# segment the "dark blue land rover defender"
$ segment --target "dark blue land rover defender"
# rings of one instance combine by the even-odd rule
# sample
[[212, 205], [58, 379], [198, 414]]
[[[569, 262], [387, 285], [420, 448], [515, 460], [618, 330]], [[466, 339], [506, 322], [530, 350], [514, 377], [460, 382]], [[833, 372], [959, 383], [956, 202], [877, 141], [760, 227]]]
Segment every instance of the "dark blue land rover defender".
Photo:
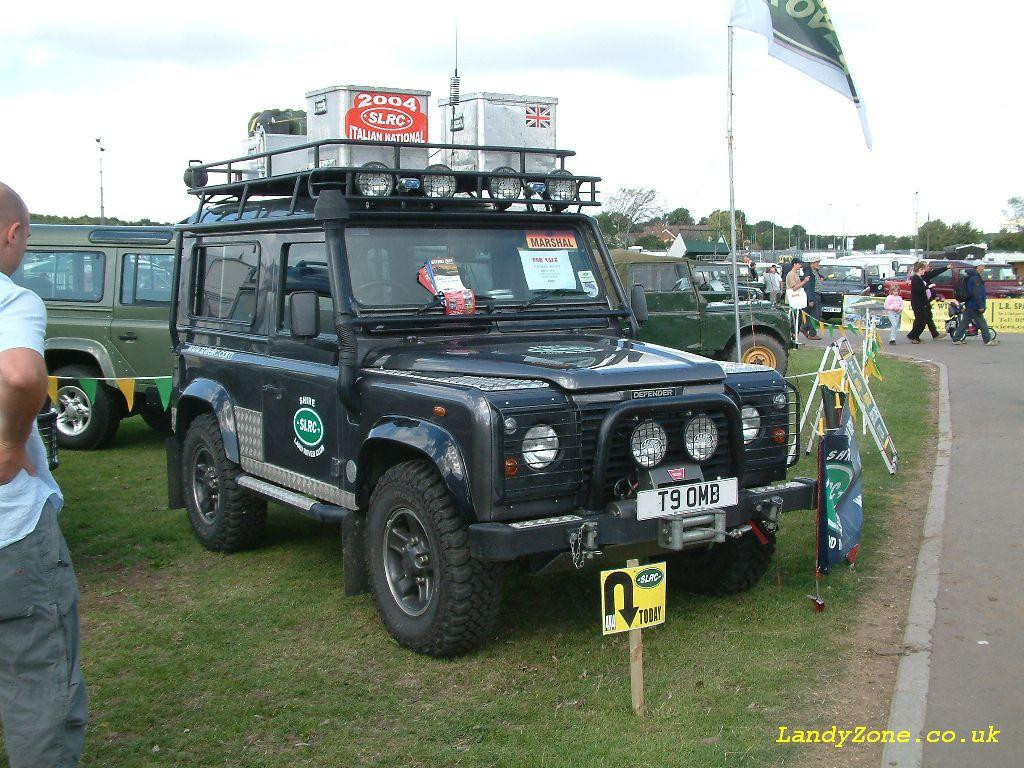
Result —
[[[179, 227], [171, 325], [174, 348], [173, 436], [167, 441], [170, 507], [185, 507], [197, 539], [210, 550], [232, 552], [256, 545], [264, 526], [267, 499], [342, 528], [345, 594], [371, 591], [386, 629], [403, 645], [426, 654], [449, 657], [475, 648], [495, 630], [504, 569], [513, 562], [534, 572], [668, 553], [670, 579], [694, 590], [723, 594], [747, 589], [761, 577], [769, 562], [781, 511], [813, 507], [817, 484], [811, 480], [783, 481], [797, 454], [797, 393], [771, 368], [718, 362], [635, 339], [648, 311], [641, 285], [627, 299], [595, 221], [581, 212], [597, 203], [597, 180], [564, 170], [571, 151], [489, 147], [518, 158], [518, 169], [403, 168], [403, 152], [412, 145], [330, 140], [307, 144], [313, 170], [254, 178], [237, 170], [242, 159], [189, 167], [185, 181], [199, 202], [195, 216]], [[386, 148], [394, 162], [319, 168], [318, 155], [328, 144]], [[527, 171], [530, 153], [555, 155], [557, 170], [539, 175]], [[451, 151], [452, 145], [425, 145], [432, 151]]]

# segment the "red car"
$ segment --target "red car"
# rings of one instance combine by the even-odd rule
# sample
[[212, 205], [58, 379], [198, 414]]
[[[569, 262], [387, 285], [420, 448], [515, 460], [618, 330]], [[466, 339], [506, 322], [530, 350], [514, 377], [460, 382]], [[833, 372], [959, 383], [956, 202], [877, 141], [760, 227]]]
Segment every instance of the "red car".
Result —
[[[1024, 288], [1018, 281], [1012, 267], [1008, 264], [984, 262], [981, 272], [985, 280], [986, 297], [990, 299], [1001, 298], [1024, 298]], [[935, 286], [934, 292], [939, 300], [949, 300], [954, 298], [954, 287], [960, 279], [963, 271], [977, 263], [973, 261], [959, 260], [927, 260], [928, 270], [943, 269], [940, 273], [933, 277], [931, 281]], [[888, 280], [885, 283], [884, 291], [887, 295], [892, 284], [899, 285], [901, 296], [906, 300], [910, 300], [910, 279], [912, 267], [908, 267], [906, 276], [898, 280]]]

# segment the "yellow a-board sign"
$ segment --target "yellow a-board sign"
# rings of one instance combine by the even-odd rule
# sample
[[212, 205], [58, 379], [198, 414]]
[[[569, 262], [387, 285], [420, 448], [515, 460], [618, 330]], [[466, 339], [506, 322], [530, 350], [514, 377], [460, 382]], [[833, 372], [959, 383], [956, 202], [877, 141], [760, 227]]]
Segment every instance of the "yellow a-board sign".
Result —
[[658, 625], [665, 622], [666, 582], [666, 563], [660, 563], [602, 571], [600, 576], [602, 603], [602, 634], [606, 635]]

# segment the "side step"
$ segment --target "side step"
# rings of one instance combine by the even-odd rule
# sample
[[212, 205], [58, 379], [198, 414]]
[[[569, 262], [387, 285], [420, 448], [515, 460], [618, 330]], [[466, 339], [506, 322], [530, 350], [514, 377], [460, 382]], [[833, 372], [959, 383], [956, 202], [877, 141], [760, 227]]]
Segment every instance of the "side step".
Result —
[[342, 523], [351, 512], [346, 508], [326, 503], [293, 491], [281, 487], [250, 475], [240, 474], [235, 481], [237, 485], [260, 496], [280, 503], [316, 520], [333, 523]]

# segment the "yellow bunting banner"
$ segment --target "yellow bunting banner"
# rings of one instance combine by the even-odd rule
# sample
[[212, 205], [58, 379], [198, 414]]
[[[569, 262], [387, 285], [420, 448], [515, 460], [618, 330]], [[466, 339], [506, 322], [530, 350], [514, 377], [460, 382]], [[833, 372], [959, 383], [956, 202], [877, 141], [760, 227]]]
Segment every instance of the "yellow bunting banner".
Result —
[[57, 377], [53, 376], [48, 376], [48, 385], [47, 390], [50, 401], [54, 404], [57, 404], [59, 382]]
[[135, 390], [135, 380], [132, 378], [118, 378], [116, 381], [117, 386], [124, 396], [127, 404], [128, 411], [132, 411], [133, 407]]

